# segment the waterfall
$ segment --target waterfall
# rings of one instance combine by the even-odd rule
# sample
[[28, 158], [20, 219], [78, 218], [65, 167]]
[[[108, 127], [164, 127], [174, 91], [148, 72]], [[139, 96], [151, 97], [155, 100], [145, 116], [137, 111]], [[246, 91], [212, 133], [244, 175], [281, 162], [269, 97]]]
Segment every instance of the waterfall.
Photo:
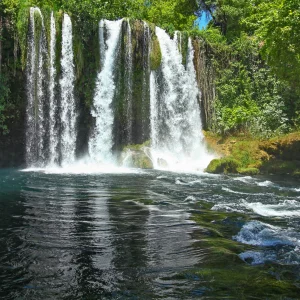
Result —
[[76, 139], [76, 113], [74, 93], [74, 84], [75, 80], [74, 61], [73, 46], [72, 29], [72, 25], [70, 17], [66, 14], [64, 14], [62, 28], [62, 46], [61, 69], [62, 74], [60, 79], [61, 101], [60, 107], [61, 135], [61, 165], [68, 165], [74, 163], [75, 159]]
[[149, 85], [150, 77], [150, 58], [151, 46], [150, 48], [151, 36], [150, 29], [147, 23], [143, 22], [144, 26], [143, 41], [143, 73], [142, 96], [142, 117], [143, 115], [142, 124], [142, 136], [143, 140], [146, 140], [146, 136], [148, 136], [149, 130], [149, 105], [150, 89]]
[[193, 63], [194, 52], [190, 38], [188, 44], [187, 64], [186, 70], [182, 63], [182, 56], [178, 48], [178, 43], [176, 39], [173, 41], [165, 31], [157, 27], [156, 32], [160, 45], [162, 54], [162, 62], [160, 70], [151, 73], [150, 83], [151, 89], [151, 133], [152, 147], [151, 151], [155, 168], [167, 168], [173, 170], [181, 170], [202, 169], [207, 165], [207, 161], [201, 129], [200, 108], [198, 101], [200, 96], [196, 80], [196, 75]]
[[100, 32], [105, 30], [106, 35], [103, 34], [102, 37], [107, 37], [105, 41], [100, 42], [100, 55], [102, 63], [101, 70], [97, 75], [96, 88], [94, 98], [94, 106], [91, 113], [95, 120], [95, 127], [89, 142], [89, 154], [92, 160], [93, 161], [99, 163], [113, 163], [112, 147], [113, 145], [113, 129], [112, 131], [114, 116], [112, 106], [112, 102], [115, 90], [114, 74], [115, 62], [116, 64], [115, 57], [118, 47], [120, 34], [121, 30], [122, 20], [114, 21], [103, 20], [99, 22]]
[[58, 106], [58, 102], [55, 93], [56, 82], [55, 81], [56, 74], [55, 63], [56, 55], [55, 57], [56, 37], [56, 31], [55, 20], [53, 12], [51, 12], [50, 27], [50, 51], [49, 68], [50, 68], [49, 72], [50, 76], [49, 81], [49, 116], [50, 114], [49, 123], [49, 132], [50, 136], [49, 153], [49, 165], [57, 164], [59, 156], [58, 155], [58, 143], [59, 139], [58, 132], [57, 118], [56, 118]]
[[[86, 166], [117, 165], [119, 153], [127, 144], [142, 144], [151, 138], [151, 155], [154, 167], [175, 170], [203, 169], [208, 163], [201, 130], [200, 102], [201, 95], [197, 85], [194, 63], [194, 51], [191, 39], [187, 39], [180, 32], [176, 32], [172, 40], [164, 30], [157, 27], [155, 31], [160, 47], [162, 58], [161, 64], [156, 71], [151, 70], [151, 46], [154, 38], [154, 33], [146, 22], [138, 21], [131, 23], [127, 20], [110, 21], [102, 19], [99, 23], [99, 39], [100, 69], [95, 80], [95, 87], [91, 115], [93, 119], [88, 145], [88, 158], [76, 163], [77, 127], [77, 111], [75, 97], [75, 68], [74, 63], [72, 22], [68, 14], [63, 15], [61, 35], [61, 53], [59, 74], [56, 68], [57, 33], [54, 12], [50, 16], [49, 39], [48, 45], [43, 17], [39, 8], [30, 8], [30, 14], [26, 74], [27, 101], [26, 116], [26, 159], [28, 166], [41, 168], [58, 165], [65, 167], [84, 163]], [[185, 52], [184, 60], [180, 52]], [[182, 40], [188, 43], [183, 47]], [[180, 51], [184, 47], [185, 51]]]
[[125, 77], [127, 82], [126, 83], [126, 94], [125, 103], [127, 108], [126, 109], [126, 118], [127, 122], [126, 126], [127, 126], [126, 130], [127, 134], [126, 141], [127, 139], [127, 144], [132, 144], [133, 140], [132, 133], [133, 130], [132, 125], [133, 116], [132, 89], [132, 71], [133, 67], [132, 46], [132, 34], [131, 29], [130, 22], [131, 21], [127, 20], [127, 33], [126, 54], [126, 60]]
[[26, 161], [27, 165], [43, 166], [45, 163], [48, 155], [47, 148], [47, 144], [49, 144], [48, 137], [47, 118], [48, 120], [47, 109], [47, 105], [46, 101], [47, 97], [47, 89], [45, 88], [47, 84], [47, 74], [45, 70], [48, 56], [47, 49], [47, 43], [43, 17], [39, 8], [32, 8], [30, 10], [30, 16], [28, 42], [27, 62], [26, 73], [27, 108], [26, 109]]

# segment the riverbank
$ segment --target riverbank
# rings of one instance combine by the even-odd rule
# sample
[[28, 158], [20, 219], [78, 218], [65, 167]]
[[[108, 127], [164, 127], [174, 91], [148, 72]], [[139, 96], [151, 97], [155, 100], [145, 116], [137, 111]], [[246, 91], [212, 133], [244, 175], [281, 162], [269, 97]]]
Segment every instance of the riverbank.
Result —
[[283, 175], [300, 176], [300, 132], [295, 132], [282, 136], [266, 140], [256, 139], [250, 136], [245, 135], [224, 137], [213, 134], [209, 132], [205, 132], [206, 140], [209, 148], [220, 156], [220, 158], [212, 160], [206, 169], [208, 173], [222, 174], [223, 173], [230, 173], [247, 175], [270, 174]]

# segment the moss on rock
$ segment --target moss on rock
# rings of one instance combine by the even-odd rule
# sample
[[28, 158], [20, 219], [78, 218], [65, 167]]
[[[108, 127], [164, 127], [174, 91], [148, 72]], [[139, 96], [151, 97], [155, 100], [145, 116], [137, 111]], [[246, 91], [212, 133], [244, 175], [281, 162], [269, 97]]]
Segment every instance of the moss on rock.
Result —
[[[210, 133], [205, 133], [207, 141], [211, 149], [212, 149], [220, 155], [225, 157], [211, 161], [206, 171], [210, 173], [237, 173], [245, 175], [270, 174], [275, 174], [282, 175], [286, 174], [299, 177], [300, 171], [300, 132], [295, 132], [290, 134], [268, 140], [259, 140], [246, 136], [223, 137], [215, 136]], [[232, 165], [232, 161], [238, 162], [238, 164]]]
[[157, 37], [153, 31], [152, 32], [151, 41], [151, 45], [150, 62], [150, 66], [151, 70], [156, 70], [160, 67], [162, 58], [162, 55], [160, 45]]
[[149, 149], [148, 147], [150, 143], [149, 141], [144, 142], [146, 143], [135, 145], [129, 145], [125, 147], [124, 148], [121, 156], [122, 162], [122, 164], [127, 165], [125, 166], [144, 169], [151, 169], [153, 168], [153, 164], [149, 154]]
[[17, 21], [17, 26], [18, 38], [21, 51], [21, 61], [22, 69], [24, 70], [26, 66], [27, 50], [27, 37], [29, 25], [29, 16], [30, 16], [28, 8], [22, 7], [19, 11]]
[[224, 157], [224, 158], [217, 159], [213, 159], [210, 163], [206, 169], [206, 172], [218, 174], [223, 173], [227, 174], [228, 173], [237, 173], [239, 168], [241, 167], [241, 166], [240, 162], [233, 158], [228, 157]]
[[239, 174], [244, 175], [248, 175], [252, 176], [254, 175], [258, 175], [260, 172], [258, 168], [240, 168], [237, 170]]

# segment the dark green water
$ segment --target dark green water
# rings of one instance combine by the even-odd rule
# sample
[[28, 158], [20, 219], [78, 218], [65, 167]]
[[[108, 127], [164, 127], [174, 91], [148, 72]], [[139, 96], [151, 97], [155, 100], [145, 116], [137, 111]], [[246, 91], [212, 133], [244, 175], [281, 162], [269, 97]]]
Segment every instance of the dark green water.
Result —
[[300, 299], [299, 267], [300, 261], [300, 183], [286, 178], [258, 178], [181, 174], [153, 171], [118, 174], [47, 174], [43, 172], [22, 172], [15, 170], [0, 170], [0, 299], [7, 299], [230, 299]]

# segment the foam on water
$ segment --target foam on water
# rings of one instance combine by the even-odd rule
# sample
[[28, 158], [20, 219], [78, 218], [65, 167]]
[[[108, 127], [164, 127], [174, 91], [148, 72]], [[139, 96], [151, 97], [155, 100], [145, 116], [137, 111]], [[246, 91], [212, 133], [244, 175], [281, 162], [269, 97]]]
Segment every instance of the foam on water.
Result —
[[233, 237], [233, 239], [245, 244], [252, 245], [261, 246], [265, 246], [288, 245], [298, 247], [300, 246], [300, 233], [294, 231], [289, 228], [285, 229], [275, 226], [258, 221], [251, 221], [245, 224], [237, 235]]
[[290, 228], [282, 228], [258, 221], [251, 221], [243, 226], [239, 233], [233, 237], [233, 239], [245, 244], [263, 247], [258, 251], [247, 251], [240, 254], [239, 257], [246, 262], [252, 264], [252, 265], [265, 263], [267, 261], [276, 261], [282, 264], [289, 265], [299, 265], [300, 259], [300, 233]]
[[249, 203], [245, 202], [245, 205], [256, 213], [263, 216], [272, 217], [299, 217], [300, 215], [300, 204], [298, 201], [294, 200], [284, 200], [277, 204], [264, 204], [260, 202]]
[[243, 213], [246, 211], [243, 208], [243, 207], [242, 203], [228, 203], [230, 204], [224, 203], [218, 203], [220, 204], [216, 204], [210, 209], [214, 211], [218, 211], [235, 212]]
[[187, 182], [182, 181], [182, 179], [178, 178], [176, 178], [175, 183], [177, 185], [189, 185], [189, 183]]
[[139, 169], [129, 168], [123, 167], [119, 167], [113, 164], [96, 164], [88, 163], [84, 161], [78, 161], [69, 165], [65, 165], [62, 167], [54, 165], [46, 168], [31, 168], [20, 170], [23, 172], [41, 172], [47, 174], [104, 174], [144, 174], [143, 170]]
[[274, 251], [265, 252], [259, 251], [253, 251], [249, 250], [251, 251], [247, 251], [240, 254], [239, 257], [246, 262], [252, 265], [256, 265], [265, 263], [267, 261], [276, 261], [276, 255], [274, 252]]
[[189, 196], [183, 201], [191, 203], [196, 203], [197, 201], [196, 197], [191, 195], [192, 196]]
[[259, 182], [255, 183], [259, 186], [265, 187], [269, 187], [274, 186], [274, 183], [270, 181], [266, 180], [267, 181]]
[[250, 176], [245, 176], [243, 177], [239, 177], [233, 178], [233, 180], [238, 181], [240, 181], [244, 183], [251, 183], [253, 180], [254, 179]]

